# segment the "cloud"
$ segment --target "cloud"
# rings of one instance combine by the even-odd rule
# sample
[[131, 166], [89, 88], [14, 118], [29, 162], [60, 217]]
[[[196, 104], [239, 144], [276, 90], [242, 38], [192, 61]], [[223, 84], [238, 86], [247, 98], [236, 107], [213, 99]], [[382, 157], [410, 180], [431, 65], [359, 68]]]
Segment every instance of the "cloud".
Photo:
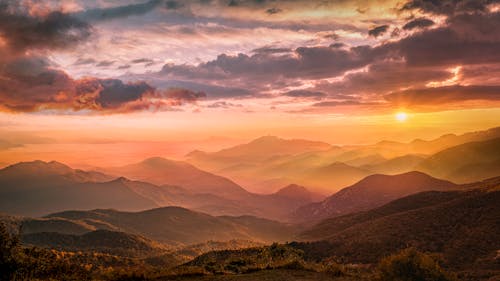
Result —
[[[133, 4], [121, 6], [106, 8], [100, 8], [87, 10], [74, 14], [74, 16], [87, 21], [102, 21], [133, 16], [142, 15], [147, 13], [153, 10], [161, 5], [165, 1], [161, 0], [151, 0], [146, 2], [137, 4]], [[174, 1], [168, 1], [165, 3], [165, 7], [172, 9], [180, 7], [173, 5]]]
[[369, 105], [374, 105], [377, 103], [368, 102], [364, 102], [353, 100], [349, 100], [345, 101], [328, 101], [320, 102], [313, 104], [313, 107], [329, 107], [346, 106], [350, 106]]
[[264, 47], [258, 48], [251, 51], [252, 53], [269, 54], [273, 54], [288, 53], [292, 52], [292, 50], [288, 48], [276, 48], [265, 46]]
[[493, 13], [489, 14], [462, 14], [448, 19], [446, 26], [425, 31], [381, 47], [379, 49], [385, 49], [386, 53], [395, 52], [399, 55], [405, 58], [409, 65], [439, 65], [444, 66], [449, 65], [476, 64], [488, 62], [498, 62], [500, 59], [500, 53], [496, 51], [500, 45], [500, 13]]
[[410, 89], [386, 95], [385, 98], [391, 102], [400, 105], [437, 105], [474, 100], [481, 100], [500, 101], [500, 86], [493, 86], [471, 85], [467, 86], [459, 85], [451, 85], [453, 86], [435, 87], [430, 88]]
[[371, 62], [373, 58], [371, 47], [367, 46], [358, 46], [347, 50], [343, 49], [328, 47], [299, 47], [289, 54], [277, 54], [273, 52], [260, 52], [248, 55], [242, 53], [234, 55], [221, 54], [214, 60], [199, 64], [198, 66], [188, 65], [179, 65], [169, 64], [165, 65], [160, 73], [167, 76], [177, 78], [210, 80], [239, 79], [248, 79], [252, 81], [260, 81], [264, 83], [272, 81], [276, 82], [278, 78], [320, 78], [333, 77], [351, 69], [362, 67]]
[[86, 40], [92, 35], [92, 27], [87, 23], [70, 15], [57, 11], [52, 11], [45, 15], [34, 15], [30, 14], [29, 7], [24, 6], [21, 2], [14, 1], [0, 0], [0, 35], [6, 42], [10, 50], [14, 52], [21, 52], [27, 49], [50, 49], [65, 48], [76, 45]]
[[434, 21], [431, 20], [426, 18], [417, 18], [405, 24], [403, 27], [404, 30], [411, 30], [417, 28], [424, 28], [429, 27], [435, 24]]
[[487, 6], [493, 3], [498, 3], [498, 0], [440, 0], [436, 1], [430, 0], [410, 0], [405, 3], [401, 9], [402, 10], [418, 10], [429, 13], [444, 15], [451, 15], [460, 13], [475, 12], [483, 12], [487, 11]]
[[195, 103], [199, 99], [205, 97], [204, 93], [196, 92], [177, 88], [160, 91], [145, 82], [127, 82], [117, 79], [86, 78], [75, 80], [64, 72], [54, 68], [50, 61], [42, 57], [23, 57], [6, 63], [0, 71], [0, 110], [12, 112], [32, 112], [52, 109], [64, 111], [78, 111], [85, 110], [102, 113], [126, 112], [140, 110], [169, 110], [173, 107], [189, 103]]
[[139, 58], [141, 59], [136, 59], [131, 61], [132, 64], [140, 64], [142, 63], [147, 64], [154, 63], [154, 60], [146, 58]]
[[278, 8], [274, 7], [272, 8], [270, 8], [266, 10], [266, 13], [270, 15], [276, 14], [282, 12], [282, 10]]
[[368, 31], [368, 33], [370, 36], [377, 37], [382, 35], [388, 31], [389, 27], [389, 25], [380, 25], [382, 26], [378, 26]]
[[207, 97], [206, 93], [202, 92], [196, 92], [189, 90], [181, 88], [170, 88], [161, 95], [176, 101], [180, 104], [179, 105], [185, 102], [192, 103], [196, 102], [200, 99], [205, 98]]
[[322, 92], [317, 91], [303, 90], [292, 90], [294, 91], [289, 91], [282, 94], [285, 96], [299, 98], [321, 98], [326, 97], [326, 94]]
[[208, 105], [205, 107], [212, 108], [222, 108], [226, 109], [231, 108], [240, 108], [244, 106], [241, 104], [236, 104], [225, 101], [219, 101]]
[[102, 61], [97, 64], [96, 66], [99, 67], [107, 67], [112, 65], [117, 61], [111, 61], [105, 60], [107, 61]]

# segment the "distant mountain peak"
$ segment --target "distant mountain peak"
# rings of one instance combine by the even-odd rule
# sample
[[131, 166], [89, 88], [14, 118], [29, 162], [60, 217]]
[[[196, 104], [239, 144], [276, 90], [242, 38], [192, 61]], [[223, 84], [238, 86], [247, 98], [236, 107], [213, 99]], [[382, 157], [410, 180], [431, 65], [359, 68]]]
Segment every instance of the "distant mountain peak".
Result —
[[267, 136], [262, 136], [251, 141], [251, 143], [267, 142], [271, 142], [282, 141], [285, 139], [279, 138], [280, 137], [269, 135], [265, 135]]
[[291, 184], [289, 185], [284, 187], [279, 190], [275, 193], [277, 195], [289, 197], [300, 197], [304, 195], [309, 195], [310, 197], [310, 192], [303, 186], [302, 186], [295, 184]]
[[21, 162], [8, 166], [1, 171], [22, 172], [33, 174], [35, 173], [38, 174], [52, 174], [59, 175], [72, 173], [74, 170], [70, 167], [62, 163], [55, 161], [46, 162], [41, 160], [35, 160], [33, 161]]

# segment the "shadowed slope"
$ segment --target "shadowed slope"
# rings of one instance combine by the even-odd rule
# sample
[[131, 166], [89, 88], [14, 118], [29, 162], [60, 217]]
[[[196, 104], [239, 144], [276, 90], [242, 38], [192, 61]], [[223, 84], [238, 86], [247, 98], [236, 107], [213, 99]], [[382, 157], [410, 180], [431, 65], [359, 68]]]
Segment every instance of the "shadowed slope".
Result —
[[318, 203], [313, 203], [302, 207], [293, 212], [292, 217], [298, 221], [317, 221], [328, 217], [337, 216], [353, 212], [365, 210], [380, 206], [393, 200], [407, 195], [423, 191], [434, 190], [449, 190], [458, 188], [458, 186], [448, 181], [440, 180], [429, 176], [420, 172], [411, 172], [392, 176], [379, 174], [369, 176], [351, 186], [345, 188], [334, 194], [323, 201]]
[[475, 184], [476, 189], [465, 191], [451, 191], [445, 192], [429, 191], [416, 194], [393, 201], [381, 207], [367, 211], [327, 219], [314, 226], [300, 235], [303, 240], [328, 240], [330, 244], [325, 244], [324, 249], [337, 256], [344, 256], [353, 262], [372, 262], [390, 253], [409, 246], [414, 246], [425, 251], [443, 253], [448, 264], [458, 266], [478, 264], [476, 266], [491, 266], [497, 251], [500, 247], [498, 215], [500, 211], [500, 177], [489, 181]]

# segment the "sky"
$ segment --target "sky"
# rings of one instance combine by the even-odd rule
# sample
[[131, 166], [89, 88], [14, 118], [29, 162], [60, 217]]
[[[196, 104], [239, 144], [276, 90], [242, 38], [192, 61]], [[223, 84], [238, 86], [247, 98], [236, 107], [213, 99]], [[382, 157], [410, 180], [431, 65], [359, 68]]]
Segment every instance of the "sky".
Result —
[[324, 0], [320, 1], [302, 0], [47, 0], [0, 0], [0, 165], [17, 161], [39, 159], [56, 160], [85, 165], [117, 164], [157, 155], [178, 158], [193, 149], [214, 150], [265, 135], [326, 141], [333, 144], [373, 143], [385, 139], [408, 141], [415, 138], [431, 139], [443, 134], [482, 130], [500, 125], [500, 1], [492, 0]]

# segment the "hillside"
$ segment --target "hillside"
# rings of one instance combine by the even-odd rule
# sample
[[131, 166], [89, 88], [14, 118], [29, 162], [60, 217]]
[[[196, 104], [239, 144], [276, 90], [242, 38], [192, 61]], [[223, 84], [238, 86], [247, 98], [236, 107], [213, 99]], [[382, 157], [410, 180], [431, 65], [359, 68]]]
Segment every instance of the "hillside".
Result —
[[[150, 239], [173, 245], [180, 244], [190, 244], [201, 243], [209, 240], [216, 241], [227, 241], [235, 239], [260, 241], [264, 242], [281, 241], [289, 239], [293, 234], [293, 227], [279, 222], [247, 216], [239, 217], [216, 217], [178, 207], [165, 207], [139, 212], [125, 212], [108, 209], [104, 210], [82, 211], [68, 211], [52, 214], [45, 218], [50, 219], [63, 219], [70, 220], [76, 223], [89, 225], [97, 229], [111, 229], [144, 236]], [[39, 221], [39, 227], [43, 227], [43, 231], [48, 232], [51, 225], [43, 225], [43, 221]], [[57, 226], [50, 231], [58, 232]]]
[[32, 161], [34, 162], [24, 162], [10, 166], [0, 170], [0, 212], [3, 212], [16, 215], [37, 216], [59, 211], [70, 209], [114, 208], [126, 210], [139, 210], [159, 207], [156, 203], [138, 194], [130, 189], [121, 180], [115, 180], [104, 182], [96, 182], [91, 180], [96, 178], [94, 174], [72, 169], [66, 165], [56, 162]]
[[44, 232], [25, 234], [21, 237], [23, 243], [27, 245], [32, 245], [42, 247], [68, 251], [92, 251], [122, 256], [134, 256], [132, 257], [148, 256], [165, 252], [167, 247], [144, 237], [127, 233], [104, 230], [97, 230], [80, 235], [64, 234], [56, 232]]
[[380, 206], [393, 200], [411, 194], [431, 190], [442, 191], [450, 190], [459, 188], [460, 187], [448, 181], [437, 179], [420, 172], [409, 172], [404, 174], [394, 175], [382, 175], [378, 174], [369, 176], [354, 184], [339, 191], [321, 202], [309, 204], [299, 208], [292, 213], [293, 220], [298, 221], [317, 221], [326, 218], [374, 208]]
[[462, 183], [477, 181], [496, 176], [500, 170], [500, 138], [496, 138], [490, 140], [478, 142], [471, 142], [452, 147], [439, 152], [431, 156], [419, 164], [416, 169], [426, 172], [432, 175]]
[[[500, 246], [498, 216], [500, 212], [500, 177], [487, 182], [477, 183], [474, 190], [441, 192], [433, 191], [424, 192], [408, 196], [389, 203], [381, 207], [367, 211], [350, 214], [325, 220], [307, 230], [300, 235], [301, 239], [310, 241], [325, 240], [330, 241], [323, 245], [323, 254], [331, 253], [337, 256], [342, 256], [351, 262], [372, 262], [390, 253], [409, 246], [413, 246], [424, 251], [442, 253], [447, 264], [454, 267], [489, 267], [494, 266], [494, 259]], [[313, 249], [313, 245], [304, 244], [297, 247]]]

